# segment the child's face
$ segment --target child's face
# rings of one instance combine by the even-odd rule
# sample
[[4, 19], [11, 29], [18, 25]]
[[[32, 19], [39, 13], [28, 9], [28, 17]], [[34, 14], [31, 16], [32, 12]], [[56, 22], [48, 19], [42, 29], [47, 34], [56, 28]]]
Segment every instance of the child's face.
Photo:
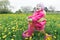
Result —
[[39, 5], [36, 6], [37, 10], [41, 10], [41, 6]]
[[41, 7], [37, 7], [37, 10], [41, 10]]

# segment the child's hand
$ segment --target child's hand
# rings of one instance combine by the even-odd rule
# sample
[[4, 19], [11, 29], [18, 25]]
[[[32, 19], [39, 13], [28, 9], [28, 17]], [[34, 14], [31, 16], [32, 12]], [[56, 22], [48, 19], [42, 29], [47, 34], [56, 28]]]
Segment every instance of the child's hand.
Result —
[[30, 18], [27, 20], [30, 22], [32, 22], [32, 19]]

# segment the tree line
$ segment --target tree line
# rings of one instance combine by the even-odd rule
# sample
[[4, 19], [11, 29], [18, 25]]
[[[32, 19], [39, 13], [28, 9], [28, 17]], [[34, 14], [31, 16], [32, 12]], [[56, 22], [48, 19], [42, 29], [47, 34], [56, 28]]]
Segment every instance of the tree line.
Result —
[[[0, 14], [3, 14], [14, 13], [10, 10], [12, 9], [8, 9], [12, 6], [10, 6], [10, 2], [7, 0], [1, 0], [0, 3]], [[33, 12], [36, 8], [35, 7], [33, 8], [29, 6], [22, 6], [20, 9], [15, 12], [16, 13], [29, 13]], [[56, 9], [52, 6], [50, 6], [49, 9], [46, 7], [43, 9], [47, 12], [54, 12], [55, 10]]]

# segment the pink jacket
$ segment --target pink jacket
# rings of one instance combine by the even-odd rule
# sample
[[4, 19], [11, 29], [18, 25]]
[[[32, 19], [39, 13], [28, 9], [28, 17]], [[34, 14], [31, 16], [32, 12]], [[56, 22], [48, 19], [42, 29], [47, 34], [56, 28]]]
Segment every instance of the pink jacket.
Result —
[[[35, 12], [34, 11], [33, 15], [28, 17], [28, 18], [32, 18], [32, 22], [35, 24], [36, 28], [37, 28], [41, 27], [39, 28], [41, 29], [45, 28], [43, 27], [46, 23], [46, 20], [41, 21], [43, 22], [38, 22], [38, 20], [44, 17], [45, 17], [44, 11], [43, 10], [39, 10]], [[39, 29], [37, 29], [37, 30], [38, 30]]]
[[28, 18], [32, 18], [33, 21], [37, 21], [43, 17], [44, 17], [44, 13], [43, 10], [39, 10], [35, 12], [34, 11], [33, 15], [28, 17]]
[[[38, 30], [43, 30], [46, 23], [46, 20], [41, 21], [43, 22], [38, 22], [38, 20], [44, 17], [45, 17], [45, 15], [43, 11], [44, 10], [39, 10], [35, 12], [32, 14], [34, 15], [27, 17], [32, 19], [32, 24], [29, 23], [28, 26], [28, 30], [24, 31], [23, 33], [23, 37], [28, 37], [32, 36], [32, 32], [33, 33], [35, 29]], [[28, 33], [28, 34], [27, 35], [27, 33]]]

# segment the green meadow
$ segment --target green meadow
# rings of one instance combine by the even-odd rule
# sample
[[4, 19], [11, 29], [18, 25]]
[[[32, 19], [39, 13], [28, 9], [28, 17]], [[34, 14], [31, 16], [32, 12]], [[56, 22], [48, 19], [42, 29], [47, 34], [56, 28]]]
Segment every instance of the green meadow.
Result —
[[[26, 18], [30, 15], [32, 14], [0, 14], [0, 40], [23, 40], [22, 35], [22, 34], [26, 29], [27, 31], [28, 26], [28, 22]], [[50, 34], [51, 35], [52, 35], [53, 40], [60, 40], [60, 14], [47, 14], [46, 16], [47, 22], [45, 28], [46, 33]], [[44, 35], [41, 33], [37, 32], [36, 31], [31, 39], [24, 39], [27, 40], [44, 40]]]

